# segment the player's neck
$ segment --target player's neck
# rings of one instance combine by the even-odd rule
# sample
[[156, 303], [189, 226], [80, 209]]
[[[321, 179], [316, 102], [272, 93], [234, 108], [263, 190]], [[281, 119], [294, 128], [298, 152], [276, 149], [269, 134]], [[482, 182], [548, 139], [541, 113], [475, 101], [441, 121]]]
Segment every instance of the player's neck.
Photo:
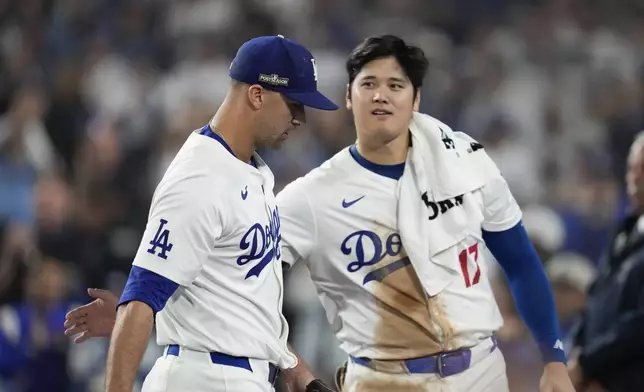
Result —
[[224, 102], [209, 123], [214, 132], [221, 136], [237, 158], [246, 163], [250, 163], [252, 155], [255, 150], [254, 139], [251, 132], [244, 132], [245, 127], [242, 120], [244, 117], [235, 107], [225, 100]]
[[383, 165], [394, 165], [404, 163], [406, 160], [409, 147], [409, 133], [405, 131], [402, 135], [386, 144], [381, 144], [371, 141], [366, 138], [362, 138], [358, 137], [356, 144], [357, 149], [360, 155], [367, 160], [373, 163]]

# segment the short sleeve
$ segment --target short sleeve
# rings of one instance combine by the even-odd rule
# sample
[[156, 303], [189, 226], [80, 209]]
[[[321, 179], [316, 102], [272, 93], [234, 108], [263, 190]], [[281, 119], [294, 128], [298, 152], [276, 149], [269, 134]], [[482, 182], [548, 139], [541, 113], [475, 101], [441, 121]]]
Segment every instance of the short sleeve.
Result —
[[180, 285], [185, 286], [191, 284], [199, 274], [211, 248], [222, 231], [221, 222], [217, 201], [213, 192], [208, 192], [208, 178], [204, 176], [196, 176], [173, 183], [161, 183], [155, 193], [151, 206], [148, 221], [141, 242], [132, 265], [146, 269], [171, 280]]
[[299, 180], [286, 186], [276, 197], [277, 204], [281, 223], [280, 227], [282, 235], [282, 262], [291, 266], [301, 259], [307, 260], [312, 253], [316, 239], [316, 222], [310, 204], [308, 197], [302, 189], [300, 181]]
[[504, 231], [510, 229], [520, 222], [522, 217], [522, 213], [520, 208], [512, 194], [505, 179], [499, 175], [492, 178], [481, 190], [483, 198], [484, 208], [484, 218], [482, 228], [487, 231], [494, 232]]

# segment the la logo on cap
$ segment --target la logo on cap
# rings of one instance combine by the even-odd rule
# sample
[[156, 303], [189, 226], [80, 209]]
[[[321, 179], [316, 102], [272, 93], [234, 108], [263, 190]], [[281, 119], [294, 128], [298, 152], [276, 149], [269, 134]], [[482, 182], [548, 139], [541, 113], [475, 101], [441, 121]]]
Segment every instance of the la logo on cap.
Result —
[[317, 83], [318, 79], [318, 75], [317, 66], [314, 58], [310, 58], [312, 59], [310, 60], [312, 64], [313, 70], [314, 78]]

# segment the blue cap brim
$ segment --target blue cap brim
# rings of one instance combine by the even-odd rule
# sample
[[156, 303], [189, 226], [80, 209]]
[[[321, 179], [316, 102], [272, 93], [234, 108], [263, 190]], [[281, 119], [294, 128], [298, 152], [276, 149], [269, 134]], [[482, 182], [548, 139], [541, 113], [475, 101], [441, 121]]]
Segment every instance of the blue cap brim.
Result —
[[315, 109], [331, 111], [333, 110], [337, 110], [339, 107], [329, 99], [318, 91], [313, 92], [298, 93], [294, 92], [282, 92], [282, 94], [288, 98], [305, 106], [310, 107]]

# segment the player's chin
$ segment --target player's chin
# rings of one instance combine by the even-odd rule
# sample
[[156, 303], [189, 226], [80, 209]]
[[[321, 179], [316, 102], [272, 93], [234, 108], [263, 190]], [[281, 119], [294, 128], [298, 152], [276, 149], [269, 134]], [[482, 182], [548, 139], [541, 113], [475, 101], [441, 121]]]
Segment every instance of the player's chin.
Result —
[[395, 127], [383, 126], [379, 124], [381, 126], [375, 126], [368, 130], [368, 131], [371, 136], [372, 140], [377, 140], [378, 142], [386, 144], [396, 139], [401, 134]]

